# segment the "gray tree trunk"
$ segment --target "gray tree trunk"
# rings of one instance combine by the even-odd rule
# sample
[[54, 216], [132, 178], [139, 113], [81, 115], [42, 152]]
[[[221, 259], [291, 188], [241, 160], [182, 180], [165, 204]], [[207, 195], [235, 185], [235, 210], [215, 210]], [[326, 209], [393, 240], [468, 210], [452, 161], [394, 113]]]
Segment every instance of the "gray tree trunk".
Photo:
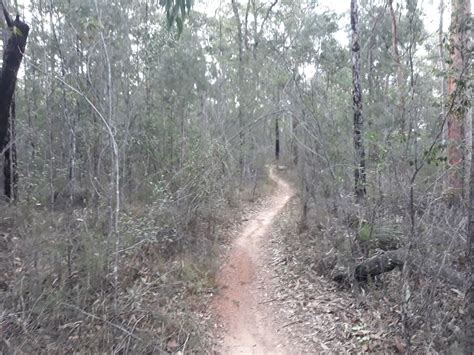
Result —
[[[470, 190], [468, 218], [467, 245], [467, 256], [466, 260], [467, 270], [467, 285], [465, 299], [465, 354], [474, 354], [474, 164], [471, 164], [470, 171]], [[472, 154], [471, 157], [471, 162], [472, 161]]]
[[244, 36], [242, 30], [242, 25], [238, 9], [237, 1], [232, 0], [232, 6], [237, 25], [237, 38], [239, 49], [238, 81], [239, 89], [239, 97], [238, 101], [239, 105], [238, 110], [239, 134], [239, 164], [241, 176], [242, 177], [244, 169], [244, 144], [245, 138], [243, 126], [244, 113], [243, 112], [244, 107], [243, 98], [243, 90], [244, 68]]
[[358, 9], [357, 0], [351, 0], [351, 19], [352, 41], [352, 76], [353, 88], [352, 92], [353, 102], [353, 118], [354, 130], [353, 135], [356, 160], [356, 167], [354, 171], [355, 195], [357, 200], [359, 201], [363, 200], [366, 194], [366, 173], [365, 152], [363, 140], [363, 126], [362, 103], [362, 95], [360, 81], [360, 49], [358, 29]]
[[[472, 143], [474, 139], [472, 127], [473, 121], [473, 109], [471, 105], [470, 114], [467, 119], [470, 121], [470, 141], [471, 145], [470, 156], [469, 197], [468, 224], [467, 239], [467, 252], [466, 263], [467, 267], [466, 284], [465, 307], [464, 311], [465, 317], [465, 336], [464, 353], [470, 355], [474, 354], [474, 163], [474, 155], [472, 147]], [[471, 14], [470, 1], [466, 0], [466, 5], [465, 9], [466, 13], [466, 19], [470, 19], [470, 27], [471, 31], [470, 36], [469, 51], [471, 58], [466, 59], [471, 66], [468, 69], [472, 75], [473, 70], [472, 63], [472, 55], [474, 47], [474, 30], [472, 27], [473, 24]], [[470, 91], [471, 103], [473, 96], [472, 87]]]

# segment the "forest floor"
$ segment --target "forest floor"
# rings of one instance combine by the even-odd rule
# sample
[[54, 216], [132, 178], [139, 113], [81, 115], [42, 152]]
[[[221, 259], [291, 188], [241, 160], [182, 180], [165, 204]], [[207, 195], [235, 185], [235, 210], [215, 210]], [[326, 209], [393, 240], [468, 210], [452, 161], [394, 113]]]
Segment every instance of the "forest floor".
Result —
[[382, 350], [396, 352], [404, 350], [398, 341], [392, 338], [386, 322], [376, 309], [369, 309], [349, 292], [338, 289], [336, 285], [314, 272], [311, 264], [302, 265], [295, 252], [299, 242], [293, 235], [297, 221], [297, 200], [294, 189], [278, 175], [274, 166], [270, 170], [269, 177], [276, 186], [272, 194], [262, 201], [257, 209], [249, 213], [242, 224], [232, 233], [232, 239], [222, 267], [217, 276], [218, 291], [212, 302], [212, 308], [217, 325], [217, 337], [216, 353], [221, 354], [289, 354], [343, 352], [376, 352]]

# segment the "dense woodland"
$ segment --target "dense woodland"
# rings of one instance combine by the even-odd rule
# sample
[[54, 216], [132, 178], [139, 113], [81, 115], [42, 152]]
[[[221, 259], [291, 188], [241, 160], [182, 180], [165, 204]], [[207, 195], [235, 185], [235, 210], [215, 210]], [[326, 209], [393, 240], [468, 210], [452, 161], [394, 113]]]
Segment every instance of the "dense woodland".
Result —
[[[290, 205], [291, 217], [282, 233], [292, 261], [301, 273], [314, 272], [335, 285], [334, 292], [349, 297], [372, 325], [377, 324], [379, 337], [361, 336], [358, 322], [344, 331], [348, 339], [357, 339], [353, 352], [474, 353], [474, 169], [472, 165], [472, 17], [470, 0], [437, 0], [439, 27], [435, 32], [426, 29], [423, 0], [346, 0], [346, 15], [328, 11], [316, 0], [216, 0], [205, 2], [186, 0], [3, 0], [3, 64], [0, 81], [0, 136], [2, 199], [0, 203], [0, 353], [49, 353], [211, 353], [215, 346], [214, 317], [209, 311], [230, 226], [240, 223], [242, 214], [276, 189], [268, 178], [268, 166], [275, 163], [297, 192]], [[340, 32], [344, 31], [348, 41], [340, 41]], [[308, 353], [320, 352], [306, 347]]]

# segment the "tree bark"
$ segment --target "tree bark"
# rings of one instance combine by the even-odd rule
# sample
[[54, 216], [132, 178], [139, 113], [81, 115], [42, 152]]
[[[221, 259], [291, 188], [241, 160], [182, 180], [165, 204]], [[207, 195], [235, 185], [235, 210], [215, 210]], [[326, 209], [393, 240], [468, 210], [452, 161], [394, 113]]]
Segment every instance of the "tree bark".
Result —
[[4, 193], [9, 201], [15, 201], [18, 197], [18, 180], [17, 161], [16, 140], [16, 136], [15, 121], [16, 117], [15, 98], [13, 97], [11, 105], [11, 110], [9, 120], [8, 138], [7, 139], [8, 143], [8, 147], [5, 151], [4, 156]]
[[[466, 259], [467, 271], [467, 284], [464, 309], [465, 319], [465, 354], [473, 354], [474, 350], [474, 164], [471, 163], [470, 172], [470, 188], [469, 207], [468, 216], [467, 247], [467, 255]], [[471, 156], [471, 162], [474, 162], [473, 156]]]
[[467, 45], [468, 25], [470, 13], [470, 0], [452, 0], [451, 30], [450, 37], [450, 67], [447, 86], [448, 92], [448, 104], [450, 108], [447, 116], [448, 126], [448, 167], [447, 182], [448, 194], [453, 197], [453, 200], [459, 200], [463, 193], [464, 185], [464, 170], [465, 166], [464, 147], [464, 119], [467, 111], [465, 82], [466, 74], [465, 66], [468, 64], [468, 50]]
[[352, 77], [353, 87], [352, 91], [353, 103], [353, 118], [354, 130], [353, 134], [356, 160], [356, 167], [354, 171], [355, 194], [356, 198], [359, 202], [364, 199], [366, 192], [366, 173], [365, 152], [363, 140], [363, 126], [362, 103], [362, 95], [360, 81], [360, 49], [358, 29], [358, 9], [357, 0], [351, 0], [351, 18], [352, 40]]
[[299, 157], [298, 154], [297, 133], [298, 131], [299, 117], [295, 113], [292, 118], [292, 145], [293, 165], [296, 167], [298, 164]]
[[[441, 112], [440, 110], [441, 120], [444, 120], [445, 116], [445, 106], [446, 84], [446, 80], [445, 76], [446, 66], [445, 49], [443, 37], [444, 11], [445, 3], [444, 5], [444, 0], [440, 0], [439, 7], [440, 12], [438, 32], [438, 41], [439, 69], [441, 72], [440, 78], [441, 78], [440, 86]], [[447, 130], [443, 126], [443, 139], [447, 139]]]
[[4, 47], [3, 58], [3, 63], [0, 80], [0, 151], [4, 156], [4, 186], [5, 194], [8, 199], [14, 199], [16, 193], [18, 176], [16, 169], [15, 126], [14, 117], [11, 113], [18, 72], [23, 56], [30, 27], [20, 20], [19, 15], [13, 20], [1, 1], [0, 2], [4, 17], [7, 25], [8, 33], [5, 37], [6, 43]]
[[[469, 185], [469, 200], [468, 219], [466, 265], [467, 267], [466, 284], [466, 291], [464, 308], [465, 320], [465, 330], [464, 353], [470, 355], [474, 354], [474, 154], [471, 146], [471, 153]], [[472, 29], [473, 21], [472, 23], [470, 1], [467, 0], [465, 6], [465, 19], [471, 19], [469, 28], [471, 29], [469, 46], [471, 57], [474, 47], [474, 29]], [[474, 133], [472, 129], [473, 118], [472, 105], [470, 118], [471, 124], [471, 142], [474, 142]], [[471, 62], [471, 67], [467, 69], [473, 71]], [[472, 101], [472, 87], [470, 95]], [[472, 58], [469, 58], [472, 62]]]
[[406, 250], [400, 249], [386, 252], [380, 255], [377, 255], [364, 261], [357, 266], [354, 271], [354, 277], [356, 281], [361, 282], [365, 282], [369, 279], [379, 275], [383, 273], [391, 271], [397, 268], [403, 268], [407, 253]]
[[396, 67], [397, 83], [397, 88], [398, 92], [397, 95], [398, 99], [397, 110], [397, 116], [396, 121], [402, 133], [405, 131], [405, 120], [404, 116], [405, 98], [404, 80], [403, 75], [401, 64], [401, 57], [399, 53], [398, 46], [398, 31], [395, 11], [393, 7], [393, 0], [389, 0], [389, 5], [391, 17], [392, 38], [392, 42], [393, 54]]
[[[408, 252], [405, 248], [395, 250], [387, 251], [378, 255], [376, 255], [361, 262], [356, 266], [353, 273], [349, 275], [346, 271], [334, 273], [333, 280], [340, 283], [344, 282], [348, 282], [352, 279], [360, 283], [364, 283], [396, 268], [401, 269], [405, 266]], [[440, 279], [449, 284], [462, 289], [464, 279], [462, 274], [444, 265], [427, 260], [421, 255], [411, 255], [413, 266], [412, 270], [421, 276], [436, 279]]]
[[275, 121], [275, 157], [278, 162], [280, 155], [280, 137], [279, 122], [279, 118], [280, 117], [276, 116]]
[[237, 38], [239, 50], [238, 80], [239, 91], [238, 104], [239, 102], [238, 112], [239, 134], [239, 165], [241, 177], [242, 179], [244, 168], [244, 144], [245, 138], [243, 126], [244, 115], [243, 108], [244, 110], [243, 93], [244, 71], [244, 37], [242, 29], [242, 25], [236, 0], [232, 0], [232, 7], [236, 21], [237, 25]]

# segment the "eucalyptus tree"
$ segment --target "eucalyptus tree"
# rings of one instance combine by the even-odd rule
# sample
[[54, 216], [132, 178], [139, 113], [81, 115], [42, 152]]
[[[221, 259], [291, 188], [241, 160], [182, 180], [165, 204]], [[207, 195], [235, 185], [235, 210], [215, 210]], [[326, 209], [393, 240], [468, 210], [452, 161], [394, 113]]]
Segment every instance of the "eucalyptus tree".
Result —
[[14, 200], [17, 196], [17, 190], [18, 178], [16, 154], [15, 108], [15, 91], [18, 71], [23, 58], [29, 31], [29, 26], [21, 20], [18, 14], [14, 20], [1, 0], [0, 4], [6, 25], [4, 39], [3, 63], [0, 80], [0, 155], [4, 157], [3, 167], [4, 175], [4, 192], [6, 197], [10, 200]]
[[[467, 87], [472, 79], [473, 41], [473, 23], [470, 0], [452, 0], [451, 34], [450, 39], [451, 72], [448, 78], [449, 109], [448, 114], [448, 156], [449, 168], [454, 170], [448, 178], [449, 188], [459, 188], [462, 179], [456, 159], [462, 159], [462, 155], [459, 151], [462, 138], [458, 136], [460, 125], [470, 120], [471, 132], [467, 132], [471, 137], [471, 143], [473, 142], [474, 132], [472, 128], [472, 123], [473, 116], [469, 117], [468, 112], [472, 105], [472, 87], [469, 94]], [[468, 212], [466, 254], [466, 291], [464, 301], [464, 354], [474, 354], [474, 348], [474, 163], [474, 150], [471, 146]]]
[[354, 123], [354, 142], [356, 162], [356, 167], [354, 171], [355, 194], [358, 201], [363, 200], [366, 194], [366, 171], [365, 150], [363, 138], [363, 123], [362, 100], [362, 91], [360, 81], [360, 48], [358, 29], [358, 7], [357, 0], [351, 0], [351, 13], [350, 11], [351, 21], [352, 42], [351, 46], [352, 54], [352, 64], [353, 86], [352, 93], [353, 97]]
[[452, 0], [450, 36], [449, 43], [450, 65], [447, 83], [448, 105], [447, 117], [448, 135], [448, 168], [449, 168], [447, 180], [448, 193], [452, 195], [454, 199], [462, 197], [464, 186], [464, 167], [465, 163], [464, 150], [464, 123], [468, 108], [467, 88], [470, 57], [469, 43], [470, 31], [469, 25], [470, 11], [470, 0]]

